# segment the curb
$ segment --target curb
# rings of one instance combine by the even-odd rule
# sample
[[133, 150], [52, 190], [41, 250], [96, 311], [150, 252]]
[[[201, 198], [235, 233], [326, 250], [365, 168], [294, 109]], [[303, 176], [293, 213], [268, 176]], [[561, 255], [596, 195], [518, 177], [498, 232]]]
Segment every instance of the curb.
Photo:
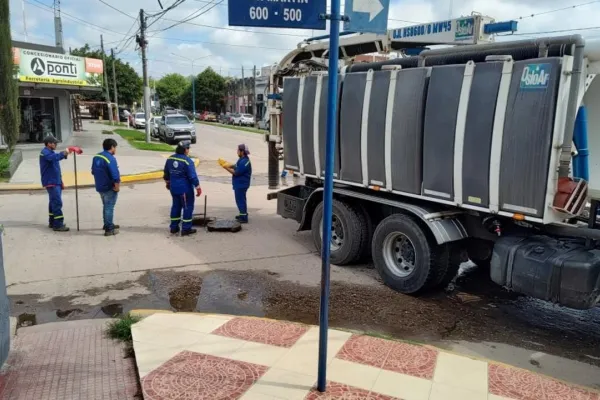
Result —
[[[502, 362], [497, 361], [482, 357], [476, 357], [459, 353], [431, 345], [400, 339], [390, 338], [392, 339], [380, 338], [383, 340], [393, 341], [417, 345], [437, 351], [437, 352], [451, 354], [475, 360], [498, 365], [530, 373], [565, 384], [572, 387], [577, 388], [596, 394], [600, 394], [600, 390], [570, 382], [544, 374], [537, 373], [533, 371], [518, 367]], [[303, 324], [298, 322], [261, 317], [212, 313], [192, 312], [175, 312], [170, 310], [158, 309], [132, 309], [129, 314], [137, 316], [143, 319], [154, 314], [191, 314], [199, 316], [231, 317], [234, 318], [239, 317], [271, 321], [283, 322], [313, 327], [318, 325]], [[353, 334], [371, 336], [366, 332], [340, 328], [329, 328], [341, 331], [348, 332]]]
[[[121, 183], [131, 183], [158, 180], [163, 179], [163, 172], [162, 170], [121, 176]], [[0, 184], [0, 192], [11, 192], [39, 190], [45, 189], [39, 184], [14, 184], [6, 183], [4, 184]], [[93, 183], [92, 184], [78, 185], [78, 188], [87, 188], [94, 187]], [[193, 158], [195, 167], [199, 166], [200, 162], [199, 158]], [[65, 186], [65, 190], [74, 189], [74, 186]]]

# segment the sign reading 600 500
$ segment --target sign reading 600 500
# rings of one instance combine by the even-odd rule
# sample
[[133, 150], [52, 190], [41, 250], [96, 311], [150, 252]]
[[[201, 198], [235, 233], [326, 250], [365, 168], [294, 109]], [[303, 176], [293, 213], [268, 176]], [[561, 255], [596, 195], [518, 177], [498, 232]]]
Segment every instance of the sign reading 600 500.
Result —
[[228, 7], [229, 25], [234, 26], [242, 26], [307, 29], [322, 30], [326, 30], [326, 20], [321, 17], [326, 11], [326, 0], [229, 0]]

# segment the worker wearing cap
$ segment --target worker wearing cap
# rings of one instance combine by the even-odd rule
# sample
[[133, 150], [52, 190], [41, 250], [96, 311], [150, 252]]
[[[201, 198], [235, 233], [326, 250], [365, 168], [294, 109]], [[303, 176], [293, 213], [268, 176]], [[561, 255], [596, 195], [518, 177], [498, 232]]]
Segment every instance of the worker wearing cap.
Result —
[[113, 236], [119, 233], [119, 226], [113, 223], [114, 215], [114, 209], [120, 188], [120, 175], [116, 158], [115, 158], [117, 143], [114, 139], [107, 138], [103, 142], [103, 151], [95, 155], [92, 161], [92, 167], [91, 172], [94, 177], [96, 190], [100, 195], [102, 201], [103, 207], [104, 236]]
[[222, 167], [232, 174], [232, 184], [235, 196], [235, 200], [240, 214], [235, 218], [242, 223], [248, 223], [247, 199], [246, 195], [251, 182], [252, 168], [251, 163], [249, 158], [250, 152], [248, 148], [245, 144], [240, 144], [237, 149], [238, 161], [232, 166], [224, 164]]
[[165, 165], [164, 172], [164, 179], [166, 183], [166, 187], [170, 190], [172, 197], [172, 201], [170, 230], [173, 235], [179, 233], [181, 223], [181, 235], [185, 236], [193, 234], [198, 231], [192, 228], [192, 219], [194, 207], [194, 191], [196, 192], [196, 196], [200, 196], [202, 192], [196, 171], [194, 161], [189, 157], [190, 145], [190, 141], [180, 141], [177, 146], [175, 154], [169, 157]]
[[44, 139], [44, 147], [40, 153], [39, 162], [42, 186], [47, 190], [49, 197], [49, 227], [58, 232], [66, 232], [70, 229], [64, 224], [64, 216], [62, 210], [62, 193], [64, 186], [59, 162], [67, 158], [69, 154], [69, 149], [56, 153], [57, 139], [53, 136], [49, 136]]

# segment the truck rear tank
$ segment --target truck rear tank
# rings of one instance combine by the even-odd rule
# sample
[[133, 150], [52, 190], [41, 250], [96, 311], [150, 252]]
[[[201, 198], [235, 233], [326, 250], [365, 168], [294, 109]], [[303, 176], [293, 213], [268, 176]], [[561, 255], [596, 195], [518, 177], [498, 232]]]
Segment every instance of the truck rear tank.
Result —
[[[340, 230], [333, 238], [343, 237], [349, 244], [332, 243], [332, 260], [344, 264], [359, 261], [371, 252], [376, 269], [386, 284], [403, 293], [417, 293], [446, 285], [455, 276], [459, 263], [469, 258], [483, 267], [489, 267], [492, 281], [517, 292], [582, 310], [600, 302], [600, 231], [596, 228], [597, 203], [600, 193], [600, 85], [594, 79], [600, 54], [598, 42], [587, 43], [578, 35], [425, 51], [416, 57], [349, 66], [340, 71], [338, 127], [334, 171], [334, 218]], [[283, 117], [284, 168], [306, 178], [306, 183], [269, 196], [278, 199], [278, 214], [300, 221], [300, 230], [312, 229], [315, 246], [319, 247], [326, 113], [327, 75], [322, 72], [308, 76], [284, 78]], [[575, 147], [573, 143], [588, 144], [589, 149]], [[576, 116], [587, 110], [587, 120]]]

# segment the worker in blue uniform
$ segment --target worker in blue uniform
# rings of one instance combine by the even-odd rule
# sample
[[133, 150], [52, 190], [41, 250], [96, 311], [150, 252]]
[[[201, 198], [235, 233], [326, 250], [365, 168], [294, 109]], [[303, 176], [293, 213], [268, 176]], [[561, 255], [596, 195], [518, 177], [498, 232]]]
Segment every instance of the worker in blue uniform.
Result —
[[114, 224], [114, 210], [120, 188], [120, 175], [116, 158], [115, 158], [117, 143], [114, 139], [110, 139], [103, 140], [103, 151], [95, 155], [92, 161], [92, 167], [91, 172], [94, 177], [96, 190], [100, 195], [103, 206], [103, 222], [104, 236], [113, 236], [119, 233], [119, 226]]
[[194, 207], [194, 189], [198, 198], [202, 192], [198, 176], [195, 169], [194, 161], [189, 157], [190, 145], [190, 141], [180, 141], [176, 148], [176, 153], [167, 159], [164, 170], [164, 178], [167, 189], [169, 189], [172, 196], [172, 201], [170, 230], [173, 235], [179, 233], [181, 223], [181, 235], [186, 236], [197, 233], [197, 230], [192, 228], [192, 219]]
[[247, 191], [250, 186], [251, 181], [252, 169], [251, 163], [249, 158], [250, 152], [248, 148], [245, 144], [240, 144], [237, 149], [238, 161], [233, 166], [225, 165], [222, 167], [232, 174], [232, 184], [239, 213], [235, 219], [242, 223], [248, 223], [249, 220], [247, 206]]
[[39, 162], [42, 186], [47, 190], [49, 197], [49, 227], [56, 232], [66, 232], [70, 229], [64, 224], [64, 216], [62, 210], [62, 193], [64, 186], [59, 162], [67, 158], [69, 154], [69, 149], [61, 152], [55, 152], [57, 144], [56, 137], [49, 136], [44, 139], [44, 147], [40, 153]]

